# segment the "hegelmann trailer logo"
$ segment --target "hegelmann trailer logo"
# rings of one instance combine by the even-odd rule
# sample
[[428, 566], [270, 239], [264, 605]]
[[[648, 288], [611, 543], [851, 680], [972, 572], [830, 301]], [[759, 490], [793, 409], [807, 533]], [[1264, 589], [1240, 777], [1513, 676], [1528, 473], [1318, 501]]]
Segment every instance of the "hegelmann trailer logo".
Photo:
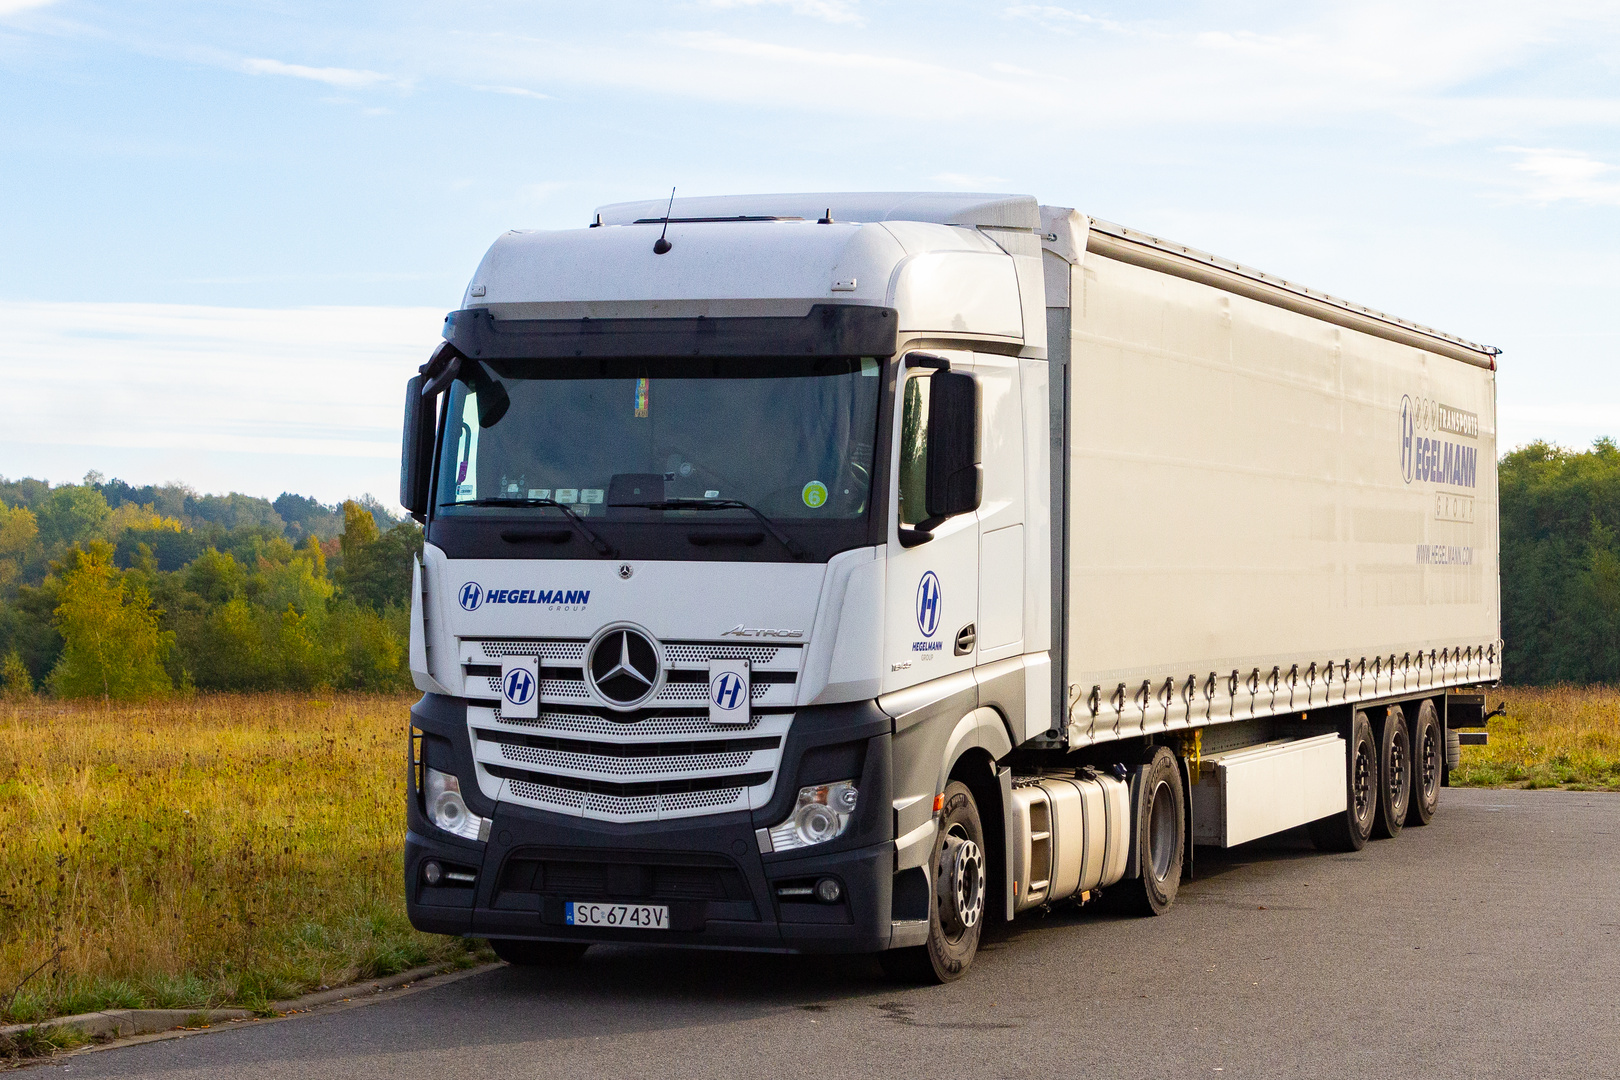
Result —
[[1479, 429], [1477, 414], [1425, 399], [1414, 400], [1403, 395], [1400, 420], [1400, 454], [1403, 479], [1408, 484], [1417, 481], [1460, 487], [1476, 487], [1478, 449], [1445, 439], [1431, 437], [1424, 432], [1435, 431], [1477, 439]]
[[487, 589], [475, 582], [465, 582], [459, 593], [459, 603], [464, 610], [474, 611], [484, 604], [531, 604], [544, 605], [552, 609], [574, 608], [579, 609], [588, 605], [591, 590]]

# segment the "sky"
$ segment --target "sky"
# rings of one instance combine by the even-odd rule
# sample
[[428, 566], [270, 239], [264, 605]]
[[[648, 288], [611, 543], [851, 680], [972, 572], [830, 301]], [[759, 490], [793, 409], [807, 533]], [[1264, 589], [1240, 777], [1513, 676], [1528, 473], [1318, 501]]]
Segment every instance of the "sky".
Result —
[[1016, 192], [1155, 234], [1501, 349], [1498, 418], [1503, 449], [1539, 438], [1579, 448], [1620, 426], [1620, 3], [1516, 2], [1011, 4], [908, 0], [674, 0], [662, 3], [506, 3], [0, 0], [0, 321], [0, 475], [74, 481], [91, 469], [136, 483], [178, 480], [205, 491], [396, 498], [402, 384], [428, 354], [485, 248], [507, 228], [579, 228], [599, 204], [662, 196], [776, 191], [961, 190]]

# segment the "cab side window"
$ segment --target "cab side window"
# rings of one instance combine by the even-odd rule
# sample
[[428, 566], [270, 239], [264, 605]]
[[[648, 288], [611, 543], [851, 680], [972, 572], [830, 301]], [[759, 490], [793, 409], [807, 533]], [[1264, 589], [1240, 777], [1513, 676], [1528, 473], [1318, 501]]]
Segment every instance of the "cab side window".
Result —
[[900, 448], [898, 498], [900, 524], [904, 526], [916, 525], [927, 517], [926, 493], [928, 408], [930, 384], [925, 374], [920, 373], [907, 379], [904, 388]]

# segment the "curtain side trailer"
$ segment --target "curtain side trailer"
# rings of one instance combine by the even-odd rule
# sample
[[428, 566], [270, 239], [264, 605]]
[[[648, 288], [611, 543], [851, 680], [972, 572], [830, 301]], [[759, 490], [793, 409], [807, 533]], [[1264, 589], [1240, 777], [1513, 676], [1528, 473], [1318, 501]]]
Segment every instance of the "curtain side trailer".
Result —
[[437, 350], [407, 387], [400, 498], [427, 530], [413, 589], [411, 667], [423, 699], [413, 708], [405, 879], [409, 917], [422, 930], [485, 936], [513, 963], [559, 963], [607, 941], [789, 951], [876, 952], [896, 974], [946, 981], [968, 970], [985, 923], [1062, 901], [1110, 898], [1153, 915], [1169, 910], [1195, 844], [1229, 846], [1303, 825], [1321, 848], [1347, 851], [1431, 820], [1463, 727], [1483, 726], [1485, 689], [1501, 676], [1493, 350], [1187, 248], [1019, 196], [905, 193], [718, 197], [602, 207], [589, 229], [505, 234], [486, 254]]

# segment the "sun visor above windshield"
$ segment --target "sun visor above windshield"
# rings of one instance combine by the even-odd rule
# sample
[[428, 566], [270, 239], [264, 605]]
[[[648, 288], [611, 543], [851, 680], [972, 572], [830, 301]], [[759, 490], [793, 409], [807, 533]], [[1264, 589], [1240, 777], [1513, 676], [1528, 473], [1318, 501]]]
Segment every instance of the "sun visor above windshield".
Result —
[[607, 357], [891, 356], [896, 350], [898, 318], [894, 308], [819, 303], [803, 317], [748, 317], [705, 319], [497, 319], [486, 309], [466, 309], [447, 315], [443, 336], [466, 356], [484, 359]]

